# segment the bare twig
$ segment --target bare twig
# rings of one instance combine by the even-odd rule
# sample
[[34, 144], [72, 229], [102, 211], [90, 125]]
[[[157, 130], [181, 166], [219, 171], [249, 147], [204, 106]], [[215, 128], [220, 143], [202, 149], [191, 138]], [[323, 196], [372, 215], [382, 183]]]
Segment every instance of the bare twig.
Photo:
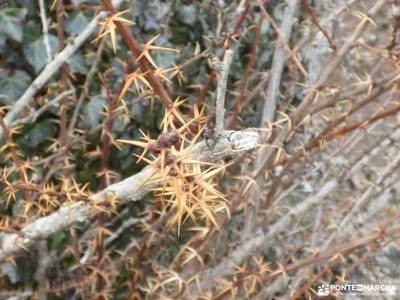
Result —
[[385, 168], [376, 181], [375, 186], [369, 187], [362, 195], [354, 204], [351, 209], [347, 212], [343, 218], [337, 226], [338, 230], [331, 234], [331, 235], [326, 241], [324, 248], [327, 249], [328, 247], [333, 241], [338, 234], [342, 234], [345, 232], [350, 232], [346, 228], [350, 221], [355, 219], [355, 217], [368, 202], [373, 195], [376, 189], [376, 186], [380, 186], [383, 182], [383, 180], [387, 178], [393, 171], [399, 167], [400, 161], [400, 154], [398, 154]]
[[[282, 76], [286, 60], [286, 54], [282, 51], [283, 47], [281, 43], [277, 43], [275, 47], [272, 68], [269, 74], [271, 74], [269, 83], [267, 93], [264, 99], [264, 105], [262, 118], [260, 127], [265, 127], [268, 123], [272, 123], [274, 118], [275, 112], [280, 94], [280, 88]], [[295, 19], [295, 15], [299, 5], [299, 0], [290, 0], [285, 10], [284, 16], [280, 31], [282, 41], [287, 44], [290, 38]], [[252, 231], [253, 228], [256, 223], [256, 218], [254, 214], [258, 213], [261, 195], [254, 188], [251, 194], [255, 205], [249, 211], [249, 215], [247, 219], [245, 230], [247, 234]], [[263, 149], [257, 156], [255, 163], [256, 168], [262, 162], [262, 158], [264, 157], [267, 150]], [[265, 183], [263, 176], [258, 176], [257, 180], [257, 184], [260, 188]], [[265, 134], [262, 139], [266, 138]]]
[[261, 17], [258, 24], [255, 28], [255, 37], [253, 42], [251, 51], [248, 55], [248, 61], [244, 73], [242, 80], [240, 82], [239, 91], [239, 95], [237, 96], [233, 105], [233, 109], [232, 113], [228, 119], [226, 123], [227, 128], [230, 128], [234, 122], [236, 118], [241, 112], [243, 108], [243, 101], [246, 91], [247, 93], [247, 88], [248, 80], [253, 71], [253, 65], [256, 57], [257, 51], [260, 41], [261, 33], [261, 29], [264, 19], [265, 18]]
[[228, 119], [226, 123], [227, 123], [227, 127], [228, 129], [232, 129], [232, 127], [234, 124], [236, 118], [240, 112], [241, 108], [248, 107], [254, 98], [260, 94], [264, 89], [270, 78], [269, 73], [265, 73], [265, 74], [261, 76], [259, 83], [255, 86], [249, 94], [240, 105], [242, 107], [239, 109], [234, 109], [232, 113]]
[[68, 126], [67, 135], [70, 135], [75, 127], [78, 120], [78, 118], [84, 99], [89, 96], [89, 90], [91, 83], [91, 81], [93, 77], [96, 72], [103, 52], [106, 44], [106, 40], [104, 39], [103, 39], [98, 47], [96, 54], [95, 60], [92, 65], [88, 72], [83, 85], [82, 90], [79, 97], [74, 110], [70, 121]]
[[301, 2], [303, 6], [309, 15], [311, 20], [317, 27], [322, 33], [328, 41], [330, 45], [331, 49], [335, 51], [337, 47], [331, 36], [331, 35], [320, 23], [317, 18], [314, 10], [307, 0], [302, 0]]
[[[57, 32], [58, 44], [58, 51], [61, 52], [65, 47], [65, 41], [64, 22], [66, 14], [64, 8], [64, 0], [57, 0], [56, 7]], [[61, 74], [60, 86], [61, 88], [65, 88], [67, 84], [68, 78], [68, 67], [65, 63], [61, 66], [60, 70]], [[65, 126], [66, 116], [66, 110], [65, 108], [62, 112], [60, 120], [62, 122], [61, 126]], [[63, 127], [60, 133], [61, 134], [59, 135], [64, 134], [65, 128]]]
[[45, 46], [47, 58], [46, 57], [46, 62], [49, 63], [52, 59], [52, 54], [51, 47], [49, 39], [48, 28], [48, 24], [46, 14], [46, 9], [45, 5], [44, 0], [38, 0], [39, 2], [40, 14], [42, 25], [44, 46]]
[[[143, 50], [132, 35], [125, 24], [115, 20], [115, 24], [124, 41], [127, 45], [132, 53], [135, 57], [137, 59], [141, 57], [142, 58], [136, 61], [141, 70], [146, 74], [145, 76], [149, 83], [153, 89], [159, 96], [161, 101], [165, 106], [169, 110], [173, 109], [173, 102], [169, 94], [159, 79], [159, 77], [155, 75], [147, 60], [144, 56], [142, 57]], [[115, 14], [117, 13], [113, 5], [110, 0], [102, 0], [103, 5], [110, 13]]]
[[47, 276], [47, 270], [51, 262], [51, 257], [48, 250], [46, 241], [42, 241], [37, 244], [39, 258], [38, 261], [38, 265], [35, 274], [35, 279], [39, 284], [38, 300], [46, 300], [47, 298], [47, 294], [45, 291], [46, 286], [48, 281]]
[[381, 0], [376, 2], [374, 6], [369, 10], [367, 14], [364, 18], [357, 26], [353, 32], [349, 37], [343, 46], [339, 49], [337, 53], [332, 60], [326, 67], [320, 75], [316, 83], [316, 86], [320, 86], [328, 80], [331, 75], [336, 69], [345, 56], [349, 51], [354, 44], [355, 41], [360, 38], [361, 35], [369, 25], [369, 24], [373, 22], [372, 18], [388, 1]]
[[54, 106], [57, 106], [61, 100], [62, 100], [66, 97], [71, 95], [75, 92], [71, 89], [63, 92], [47, 103], [40, 108], [29, 115], [27, 117], [13, 121], [10, 125], [10, 127], [14, 127], [18, 125], [30, 123], [34, 123], [38, 118], [41, 115], [49, 109]]
[[[265, 98], [262, 119], [261, 127], [263, 127], [269, 122], [273, 122], [274, 117], [278, 101], [280, 94], [280, 87], [283, 71], [285, 64], [286, 60], [286, 56], [282, 48], [283, 48], [282, 44], [278, 43], [275, 48], [272, 66], [270, 73], [271, 75], [268, 87], [267, 94]], [[299, 0], [292, 0], [288, 1], [288, 5], [285, 12], [281, 28], [280, 30], [281, 34], [281, 39], [283, 43], [287, 44], [289, 41], [294, 23], [295, 19], [295, 15], [299, 5]]]
[[[355, 4], [361, 0], [349, 0], [341, 6], [336, 10], [331, 13], [327, 18], [320, 22], [321, 27], [322, 26], [326, 26], [331, 22], [336, 19], [343, 13], [348, 10]], [[309, 33], [297, 43], [298, 44], [294, 47], [293, 52], [296, 53], [301, 49], [315, 37], [319, 30], [315, 29], [316, 30], [313, 30]]]
[[259, 7], [261, 8], [261, 11], [265, 17], [274, 29], [278, 36], [280, 42], [282, 43], [283, 47], [296, 65], [306, 79], [308, 75], [301, 63], [294, 53], [290, 48], [284, 37], [283, 33], [281, 33], [280, 29], [279, 29], [274, 20], [268, 13], [265, 9], [263, 4], [264, 0], [258, 0]]
[[[308, 93], [294, 113], [290, 116], [291, 120], [292, 126], [298, 125], [306, 115], [311, 103], [317, 98], [318, 94], [317, 89], [321, 87], [329, 78], [333, 73], [354, 44], [354, 42], [358, 40], [370, 23], [372, 17], [388, 2], [384, 0], [381, 0], [376, 2], [374, 6], [368, 11], [368, 18], [364, 18], [356, 27], [354, 31], [346, 41], [343, 46], [341, 46], [334, 58], [325, 67], [319, 76], [314, 88]], [[267, 153], [263, 159], [263, 161], [253, 175], [258, 175], [271, 160], [275, 151], [273, 149]], [[290, 132], [291, 128], [285, 127], [277, 136], [272, 143], [279, 146]]]
[[[223, 40], [224, 49], [229, 49], [231, 46], [233, 39], [232, 37], [239, 35], [242, 30], [242, 26], [248, 14], [250, 13], [252, 5], [251, 5], [250, 1], [246, 1], [245, 3], [245, 7], [242, 11], [238, 18], [234, 28], [234, 31], [227, 35]], [[197, 103], [199, 106], [203, 106], [203, 102], [206, 95], [211, 84], [215, 79], [216, 78], [216, 74], [215, 70], [211, 70], [213, 71], [209, 74], [207, 82], [201, 87], [200, 92], [198, 96]], [[225, 54], [225, 50], [219, 57], [221, 61], [222, 60]]]
[[227, 82], [229, 71], [232, 61], [234, 52], [231, 49], [226, 50], [222, 65], [217, 66], [219, 74], [217, 89], [216, 108], [216, 127], [217, 133], [223, 132], [224, 128], [225, 104], [225, 99]]
[[[311, 207], [317, 203], [326, 199], [329, 194], [337, 185], [337, 180], [330, 180], [321, 187], [317, 194], [312, 196], [295, 206], [283, 217], [269, 228], [268, 232], [261, 232], [249, 239], [244, 240], [242, 244], [231, 252], [225, 259], [216, 266], [203, 272], [200, 283], [198, 285], [199, 291], [205, 291], [214, 285], [216, 279], [228, 275], [234, 270], [236, 266], [241, 264], [245, 258], [246, 258], [253, 252], [258, 250], [262, 245], [266, 245], [269, 240], [281, 232], [287, 229], [295, 216], [300, 216], [304, 213]], [[196, 289], [194, 284], [189, 292], [194, 292]]]
[[148, 216], [140, 218], [131, 217], [123, 221], [123, 222], [119, 228], [108, 237], [107, 238], [105, 241], [106, 248], [109, 244], [110, 244], [116, 239], [120, 236], [125, 229], [130, 228], [134, 225], [140, 223], [142, 223], [149, 220]]

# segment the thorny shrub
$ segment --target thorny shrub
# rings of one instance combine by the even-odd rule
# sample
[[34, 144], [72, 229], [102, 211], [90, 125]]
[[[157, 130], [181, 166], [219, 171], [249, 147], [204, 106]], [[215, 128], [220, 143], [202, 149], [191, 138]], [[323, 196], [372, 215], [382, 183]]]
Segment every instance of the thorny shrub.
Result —
[[[399, 186], [398, 111], [400, 8], [396, 1], [383, 0], [319, 1], [300, 0], [272, 1], [257, 0], [219, 1], [62, 0], [44, 1], [9, 0], [0, 2], [0, 127], [1, 145], [0, 296], [15, 299], [267, 299], [275, 297], [290, 299], [315, 299], [319, 285], [355, 281], [380, 282], [400, 276], [390, 262], [399, 260]], [[214, 119], [224, 117], [224, 112], [215, 108], [225, 98], [225, 131], [214, 127]], [[238, 148], [257, 135], [259, 143], [243, 151]], [[235, 51], [232, 66], [224, 63], [229, 50]], [[239, 131], [242, 140], [234, 141], [230, 138]], [[226, 91], [223, 82], [224, 75], [229, 75]]]

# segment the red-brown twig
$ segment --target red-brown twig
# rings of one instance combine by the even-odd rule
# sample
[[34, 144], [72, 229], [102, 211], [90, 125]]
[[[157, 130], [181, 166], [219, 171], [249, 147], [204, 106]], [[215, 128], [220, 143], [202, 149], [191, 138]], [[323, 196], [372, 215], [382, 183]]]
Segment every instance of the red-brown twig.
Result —
[[[154, 73], [152, 69], [147, 61], [144, 56], [136, 62], [143, 73], [146, 74], [145, 76], [155, 93], [159, 95], [160, 99], [165, 106], [169, 110], [173, 110], [173, 102], [170, 96], [165, 88], [162, 84], [159, 79]], [[115, 21], [116, 26], [123, 39], [131, 51], [135, 58], [141, 57], [143, 51], [124, 23], [117, 21]], [[110, 0], [102, 0], [104, 7], [113, 15], [117, 13], [112, 4]]]
[[276, 24], [274, 20], [268, 13], [264, 7], [263, 0], [257, 0], [262, 13], [274, 29], [278, 36], [279, 40], [280, 41], [290, 57], [296, 65], [305, 78], [308, 78], [308, 75], [306, 71], [299, 60], [290, 48], [288, 44], [282, 34], [280, 30]]
[[328, 31], [320, 24], [317, 18], [314, 10], [308, 2], [307, 0], [301, 0], [301, 2], [303, 6], [309, 15], [311, 20], [317, 27], [322, 33], [328, 41], [332, 49], [332, 50], [336, 51], [336, 47], [337, 48], [335, 43]]

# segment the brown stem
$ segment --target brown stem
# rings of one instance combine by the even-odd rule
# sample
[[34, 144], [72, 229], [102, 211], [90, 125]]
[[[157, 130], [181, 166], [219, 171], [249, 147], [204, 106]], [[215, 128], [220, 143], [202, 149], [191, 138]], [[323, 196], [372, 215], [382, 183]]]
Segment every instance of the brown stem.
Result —
[[[169, 111], [173, 109], [173, 102], [171, 98], [165, 88], [160, 81], [158, 77], [154, 74], [153, 70], [148, 63], [144, 55], [141, 59], [137, 60], [137, 63], [140, 68], [142, 72], [146, 74], [145, 76], [151, 86], [155, 92], [159, 95], [160, 99]], [[132, 35], [129, 31], [126, 25], [118, 21], [115, 21], [115, 24], [124, 41], [127, 45], [133, 54], [136, 59], [141, 55], [143, 51]], [[113, 15], [117, 13], [110, 0], [102, 0], [103, 6]]]
[[311, 20], [317, 27], [326, 38], [328, 41], [333, 51], [336, 51], [337, 48], [335, 43], [331, 37], [331, 36], [327, 30], [319, 23], [314, 10], [312, 6], [309, 4], [307, 0], [301, 0], [302, 5], [309, 15]]
[[[25, 169], [21, 160], [19, 156], [18, 155], [16, 147], [12, 139], [11, 133], [10, 132], [4, 121], [3, 116], [0, 115], [0, 127], [2, 128], [4, 136], [8, 145], [9, 150], [12, 158], [19, 172], [19, 175], [22, 182], [26, 184], [28, 181], [27, 175], [25, 171]], [[25, 191], [24, 192], [24, 196], [26, 201], [28, 201], [30, 197], [30, 196], [29, 192]]]
[[[65, 47], [64, 21], [64, 13], [63, 0], [58, 0], [56, 4], [57, 27], [58, 47], [60, 53]], [[60, 103], [60, 132], [59, 136], [61, 144], [65, 144], [67, 137], [66, 138], [67, 122], [67, 113], [66, 100], [62, 100]], [[63, 64], [61, 68], [61, 76], [60, 87], [63, 91], [67, 86], [68, 78], [68, 68], [66, 64]]]

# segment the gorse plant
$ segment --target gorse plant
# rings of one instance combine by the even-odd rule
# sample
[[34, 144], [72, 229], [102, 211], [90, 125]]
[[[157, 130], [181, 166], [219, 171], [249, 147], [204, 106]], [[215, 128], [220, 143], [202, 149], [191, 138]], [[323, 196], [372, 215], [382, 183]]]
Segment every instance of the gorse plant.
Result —
[[0, 3], [0, 299], [213, 299], [311, 299], [321, 296], [321, 286], [351, 283], [389, 284], [400, 276], [393, 266], [400, 256], [399, 198], [400, 192], [399, 66], [400, 8], [396, 1], [378, 0], [319, 1], [297, 0], [275, 1], [254, 0], [220, 1], [63, 0], [45, 1], [9, 0]]
[[[139, 157], [138, 162], [144, 160], [149, 164], [155, 166], [157, 172], [143, 182], [158, 183], [161, 187], [153, 190], [160, 199], [162, 212], [168, 208], [176, 212], [168, 222], [170, 226], [176, 222], [179, 234], [182, 222], [189, 218], [196, 223], [196, 216], [211, 222], [218, 227], [214, 214], [223, 209], [229, 213], [229, 208], [222, 202], [226, 200], [213, 182], [216, 175], [222, 171], [224, 167], [219, 168], [211, 163], [199, 161], [191, 155], [191, 148], [198, 140], [201, 135], [206, 124], [207, 118], [203, 116], [204, 106], [200, 111], [198, 107], [194, 107], [192, 117], [182, 115], [179, 108], [185, 101], [178, 98], [172, 105], [168, 105], [163, 119], [161, 123], [161, 135], [155, 140], [151, 140], [148, 135], [142, 132], [144, 142], [121, 140], [119, 141], [143, 148], [143, 152]], [[155, 69], [153, 70], [146, 65], [145, 72], [137, 70], [127, 75], [124, 85], [118, 97], [122, 99], [133, 82], [138, 93], [144, 92], [141, 83], [152, 90], [152, 86], [146, 78], [146, 74], [153, 73], [158, 79], [169, 81], [163, 74], [169, 71], [176, 71], [180, 68], [175, 66], [165, 70], [157, 66], [150, 54], [149, 50], [176, 51], [178, 50], [152, 45], [159, 35], [157, 35], [141, 46], [141, 52], [136, 58], [136, 62], [144, 59]], [[131, 24], [133, 23], [120, 17], [125, 11], [108, 18], [104, 21], [97, 39], [101, 39], [109, 33], [115, 53], [116, 45], [116, 36], [115, 31], [116, 25]], [[151, 159], [144, 158], [147, 152], [151, 155]], [[180, 73], [174, 72], [171, 78]]]
[[[161, 210], [160, 214], [164, 215], [167, 208], [175, 212], [168, 221], [168, 227], [177, 223], [178, 234], [184, 221], [189, 218], [195, 223], [202, 219], [218, 227], [215, 217], [215, 213], [224, 210], [229, 214], [229, 208], [225, 205], [226, 200], [223, 194], [219, 191], [215, 182], [216, 175], [222, 172], [226, 166], [219, 167], [215, 164], [198, 160], [193, 156], [192, 147], [198, 141], [207, 125], [207, 118], [203, 116], [203, 108], [201, 112], [195, 105], [192, 117], [182, 115], [178, 113], [180, 106], [185, 102], [177, 100], [174, 105], [174, 114], [167, 110], [161, 123], [162, 132], [156, 140], [152, 140], [148, 135], [142, 132], [142, 141], [118, 140], [122, 142], [143, 148], [142, 154], [138, 156], [138, 162], [143, 160], [154, 168], [154, 172], [143, 181], [142, 185], [149, 183], [157, 183], [160, 187], [151, 189], [160, 200]], [[146, 158], [147, 153], [151, 158]]]

